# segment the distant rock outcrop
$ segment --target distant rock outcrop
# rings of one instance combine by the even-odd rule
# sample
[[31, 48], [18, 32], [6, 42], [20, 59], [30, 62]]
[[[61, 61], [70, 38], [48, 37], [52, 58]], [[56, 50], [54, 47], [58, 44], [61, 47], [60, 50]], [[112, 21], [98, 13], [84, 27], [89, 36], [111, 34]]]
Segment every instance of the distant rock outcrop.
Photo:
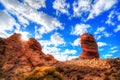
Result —
[[88, 59], [99, 58], [98, 47], [98, 46], [94, 38], [91, 34], [86, 33], [80, 36], [80, 42], [82, 49], [82, 55], [81, 53], [80, 58], [84, 59]]
[[3, 66], [2, 67], [2, 71], [6, 74], [10, 74], [11, 76], [12, 77], [18, 75], [20, 73], [31, 71], [34, 67], [39, 66], [52, 65], [57, 62], [59, 62], [51, 55], [47, 55], [42, 52], [42, 48], [38, 41], [36, 39], [32, 38], [31, 38], [27, 41], [22, 40], [21, 38], [21, 34], [14, 33], [13, 35], [5, 39], [1, 38], [0, 39], [0, 60], [1, 58], [0, 62]]

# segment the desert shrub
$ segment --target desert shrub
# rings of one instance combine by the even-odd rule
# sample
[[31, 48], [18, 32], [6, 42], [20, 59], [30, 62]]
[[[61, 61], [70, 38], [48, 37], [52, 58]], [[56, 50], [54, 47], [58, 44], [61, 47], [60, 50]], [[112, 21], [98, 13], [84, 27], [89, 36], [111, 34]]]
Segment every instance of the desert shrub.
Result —
[[64, 71], [62, 67], [58, 67], [55, 69], [59, 72], [63, 72]]
[[109, 80], [116, 80], [116, 77], [111, 75], [107, 78], [109, 78]]
[[[1, 62], [0, 63], [0, 79], [2, 76], [2, 66], [3, 66]], [[0, 80], [2, 80], [1, 78]]]
[[5, 80], [5, 78], [0, 78], [0, 80]]
[[120, 75], [117, 75], [116, 80], [120, 80]]
[[54, 69], [55, 68], [44, 66], [40, 67], [37, 67], [30, 72], [28, 73], [23, 74], [19, 79], [20, 80], [64, 80], [61, 74]]

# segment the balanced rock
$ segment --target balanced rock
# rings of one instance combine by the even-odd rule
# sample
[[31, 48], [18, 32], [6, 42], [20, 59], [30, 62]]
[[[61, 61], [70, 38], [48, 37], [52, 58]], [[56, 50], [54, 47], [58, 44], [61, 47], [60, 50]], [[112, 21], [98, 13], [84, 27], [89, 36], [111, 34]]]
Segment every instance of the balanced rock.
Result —
[[94, 38], [91, 34], [85, 33], [84, 35], [83, 33], [80, 37], [80, 42], [82, 49], [82, 55], [81, 53], [80, 58], [84, 59], [88, 59], [99, 58], [98, 47], [98, 46]]

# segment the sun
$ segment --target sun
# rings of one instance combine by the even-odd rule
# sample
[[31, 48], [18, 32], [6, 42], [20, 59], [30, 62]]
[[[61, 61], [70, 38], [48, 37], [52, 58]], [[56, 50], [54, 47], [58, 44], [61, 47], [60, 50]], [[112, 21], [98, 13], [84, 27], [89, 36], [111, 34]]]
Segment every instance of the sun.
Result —
[[21, 34], [21, 39], [24, 41], [28, 41], [29, 39], [27, 35], [29, 34], [25, 33], [21, 33], [22, 35]]
[[26, 36], [22, 36], [21, 39], [25, 41], [28, 41], [28, 38]]

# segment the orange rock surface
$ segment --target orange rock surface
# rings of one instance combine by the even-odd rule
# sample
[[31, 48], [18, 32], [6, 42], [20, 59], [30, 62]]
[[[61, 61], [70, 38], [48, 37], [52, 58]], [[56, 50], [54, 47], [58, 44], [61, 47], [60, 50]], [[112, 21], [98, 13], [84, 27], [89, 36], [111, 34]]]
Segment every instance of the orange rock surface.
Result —
[[80, 58], [84, 59], [88, 59], [99, 58], [98, 47], [98, 46], [94, 38], [91, 34], [86, 33], [80, 36], [80, 42], [82, 49], [82, 55], [81, 53]]
[[29, 38], [29, 40], [27, 41], [22, 40], [21, 37], [23, 35], [15, 33], [13, 35], [5, 39], [0, 38], [0, 57], [2, 60], [0, 62], [4, 65], [2, 66], [2, 70], [6, 75], [6, 73], [8, 74], [12, 74], [10, 75], [14, 76], [20, 73], [27, 72], [31, 70], [33, 70], [31, 69], [37, 66], [40, 66], [51, 65], [57, 62], [56, 58], [55, 60], [54, 57], [52, 55], [48, 55], [47, 53], [47, 55], [42, 52], [42, 48], [38, 41], [37, 40], [33, 38]]

